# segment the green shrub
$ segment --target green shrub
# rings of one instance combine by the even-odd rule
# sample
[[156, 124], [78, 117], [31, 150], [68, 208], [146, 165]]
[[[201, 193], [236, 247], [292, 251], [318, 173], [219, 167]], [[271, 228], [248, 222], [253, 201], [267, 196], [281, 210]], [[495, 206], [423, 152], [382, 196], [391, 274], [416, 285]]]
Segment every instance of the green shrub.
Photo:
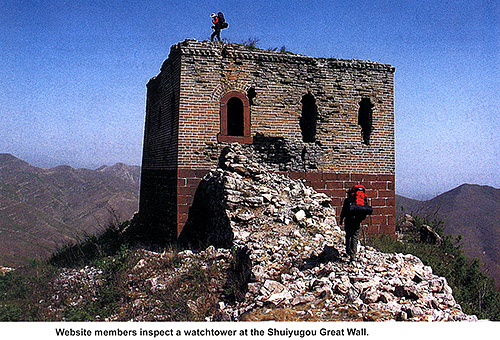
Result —
[[129, 241], [124, 231], [131, 223], [128, 221], [118, 224], [110, 224], [100, 236], [92, 235], [87, 235], [80, 243], [65, 245], [48, 259], [50, 264], [60, 267], [69, 267], [71, 268], [88, 264], [93, 261], [97, 260], [104, 257], [113, 255], [122, 248], [122, 246], [129, 246]]
[[[110, 225], [100, 236], [87, 236], [84, 241], [76, 245], [70, 245], [63, 247], [47, 261], [34, 261], [29, 265], [0, 276], [0, 321], [47, 321], [64, 319], [70, 321], [79, 321], [96, 320], [98, 316], [105, 318], [111, 315], [124, 297], [123, 280], [123, 273], [127, 263], [130, 252], [129, 243], [122, 231], [127, 227], [128, 221], [117, 225]], [[58, 302], [61, 312], [48, 311], [47, 307], [51, 303], [54, 292], [51, 284], [60, 271], [60, 267], [77, 267], [83, 265], [92, 265], [102, 269], [102, 283], [98, 288], [95, 296], [89, 297], [87, 287], [77, 287], [66, 292], [67, 297]], [[82, 295], [84, 300], [76, 306], [68, 304], [70, 297]]]
[[41, 310], [39, 302], [44, 300], [45, 297], [49, 295], [50, 288], [48, 283], [54, 276], [56, 272], [52, 266], [40, 261], [34, 261], [27, 266], [5, 274], [0, 276], [0, 321], [33, 321], [40, 320], [41, 314]]
[[242, 46], [243, 45], [247, 48], [251, 50], [257, 49], [256, 44], [261, 40], [257, 38], [250, 38], [242, 42]]
[[23, 309], [19, 304], [15, 303], [6, 303], [8, 304], [1, 305], [0, 308], [0, 321], [4, 322], [7, 321], [20, 321], [24, 320], [23, 317], [24, 313]]
[[460, 245], [461, 237], [442, 236], [442, 229], [443, 223], [435, 220], [430, 222], [420, 217], [415, 217], [417, 229], [424, 223], [434, 228], [442, 237], [442, 242], [437, 245], [422, 243], [417, 235], [411, 233], [403, 236], [401, 241], [395, 240], [388, 235], [382, 235], [374, 237], [369, 241], [370, 245], [384, 252], [390, 252], [412, 254], [420, 258], [424, 264], [432, 267], [435, 274], [446, 278], [453, 291], [453, 296], [467, 314], [474, 314], [481, 319], [500, 320], [500, 292], [495, 288], [494, 280], [480, 271], [480, 261], [476, 259], [469, 260], [463, 253]]

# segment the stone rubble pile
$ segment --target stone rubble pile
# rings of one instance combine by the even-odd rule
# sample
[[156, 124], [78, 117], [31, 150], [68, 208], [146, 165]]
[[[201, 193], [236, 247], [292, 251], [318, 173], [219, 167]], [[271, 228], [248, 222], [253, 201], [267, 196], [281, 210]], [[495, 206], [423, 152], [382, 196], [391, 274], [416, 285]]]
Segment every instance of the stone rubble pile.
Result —
[[14, 270], [14, 268], [7, 267], [3, 266], [0, 266], [0, 275], [5, 274]]
[[439, 244], [443, 241], [441, 237], [431, 226], [424, 224], [417, 226], [417, 222], [414, 217], [408, 214], [405, 214], [397, 227], [396, 231], [398, 239], [402, 239], [407, 235], [412, 234], [419, 237], [421, 243]]
[[87, 300], [97, 300], [98, 291], [103, 281], [102, 277], [103, 271], [96, 267], [88, 266], [78, 269], [72, 269], [64, 268], [60, 270], [54, 281], [52, 280], [50, 289], [53, 293], [48, 301], [41, 301], [42, 304], [47, 304], [47, 310], [62, 319], [63, 312], [66, 308], [79, 306]]
[[[335, 216], [335, 209], [330, 206], [330, 199], [325, 193], [318, 193], [304, 183], [270, 171], [260, 163], [255, 162], [253, 149], [235, 144], [223, 151], [219, 168], [210, 172], [200, 184], [194, 200], [190, 215], [180, 239], [185, 243], [198, 243], [209, 245], [230, 247], [234, 245], [244, 246], [249, 242], [255, 243], [255, 247], [280, 237], [285, 240], [302, 238], [301, 233], [307, 232], [324, 231], [316, 236], [321, 239], [326, 235], [341, 238]], [[203, 235], [200, 243], [200, 235]]]
[[[335, 209], [329, 205], [329, 198], [324, 194], [316, 192], [299, 180], [293, 180], [280, 174], [270, 172], [261, 164], [254, 161], [252, 148], [234, 144], [223, 151], [218, 168], [207, 175], [200, 185], [202, 199], [193, 204], [193, 214], [202, 211], [205, 217], [188, 221], [186, 234], [192, 237], [203, 234], [204, 239], [199, 244], [247, 249], [251, 263], [250, 279], [244, 299], [233, 304], [224, 304], [220, 312], [231, 320], [239, 320], [242, 316], [258, 310], [284, 308], [298, 308], [324, 319], [333, 319], [335, 314], [357, 312], [362, 319], [383, 320], [391, 319], [440, 321], [445, 320], [476, 320], [474, 316], [465, 315], [454, 299], [445, 278], [434, 275], [431, 268], [423, 265], [419, 259], [411, 255], [381, 253], [372, 248], [361, 246], [357, 262], [351, 263], [342, 255], [344, 234], [336, 224]], [[210, 224], [215, 215], [219, 216], [216, 223]]]

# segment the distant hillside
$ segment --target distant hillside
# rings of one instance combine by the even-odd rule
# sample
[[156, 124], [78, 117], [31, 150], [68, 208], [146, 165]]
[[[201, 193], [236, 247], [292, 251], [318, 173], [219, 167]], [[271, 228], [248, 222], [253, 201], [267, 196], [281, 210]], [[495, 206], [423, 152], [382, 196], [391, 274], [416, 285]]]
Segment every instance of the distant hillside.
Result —
[[400, 217], [406, 214], [418, 213], [424, 204], [426, 202], [422, 201], [416, 200], [405, 197], [404, 196], [396, 195], [396, 211], [397, 217]]
[[398, 215], [405, 213], [413, 212], [421, 216], [435, 216], [445, 221], [445, 233], [451, 235], [460, 235], [464, 236], [463, 249], [468, 256], [479, 258], [485, 271], [495, 278], [498, 287], [500, 287], [500, 265], [497, 260], [500, 256], [500, 190], [487, 186], [464, 184], [456, 188], [427, 201], [417, 201], [400, 196], [396, 196], [397, 211]]
[[21, 264], [27, 259], [47, 256], [58, 246], [82, 237], [86, 233], [94, 233], [115, 219], [130, 219], [138, 208], [138, 199], [140, 168], [119, 163], [112, 166], [104, 166], [96, 170], [84, 169], [74, 169], [69, 166], [60, 166], [49, 169], [35, 167], [9, 154], [0, 154], [0, 264], [9, 266]]

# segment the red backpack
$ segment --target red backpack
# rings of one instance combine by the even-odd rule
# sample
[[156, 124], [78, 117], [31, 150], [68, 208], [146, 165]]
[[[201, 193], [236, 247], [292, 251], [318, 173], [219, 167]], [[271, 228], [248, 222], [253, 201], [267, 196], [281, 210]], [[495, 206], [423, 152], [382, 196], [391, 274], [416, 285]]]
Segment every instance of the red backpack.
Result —
[[352, 200], [353, 204], [358, 205], [365, 205], [366, 200], [365, 202], [367, 196], [365, 192], [366, 188], [362, 185], [354, 185], [352, 189], [351, 190]]
[[365, 187], [362, 185], [354, 185], [350, 191], [351, 202], [350, 206], [350, 210], [353, 214], [358, 215], [363, 218], [367, 215], [372, 215], [373, 209], [368, 205], [366, 200], [367, 196], [365, 191]]

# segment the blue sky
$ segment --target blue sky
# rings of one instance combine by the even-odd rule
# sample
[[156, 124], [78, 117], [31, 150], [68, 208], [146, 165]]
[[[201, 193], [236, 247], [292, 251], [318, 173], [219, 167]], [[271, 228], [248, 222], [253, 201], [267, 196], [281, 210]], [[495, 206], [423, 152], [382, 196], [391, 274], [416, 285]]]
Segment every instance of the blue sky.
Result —
[[0, 5], [0, 152], [8, 152], [39, 166], [48, 167], [60, 164], [92, 168], [118, 162], [140, 165], [142, 148], [146, 84], [151, 77], [157, 74], [172, 45], [187, 38], [206, 40], [210, 35], [210, 12], [223, 11], [231, 27], [221, 34], [231, 42], [241, 42], [251, 38], [259, 39], [258, 48], [285, 47], [291, 51], [312, 56], [379, 61], [395, 66], [396, 156], [397, 193], [418, 199], [429, 198], [466, 182], [500, 187], [500, 2], [487, 0], [459, 1], [339, 1], [215, 1], [61, 1], [3, 1]]

